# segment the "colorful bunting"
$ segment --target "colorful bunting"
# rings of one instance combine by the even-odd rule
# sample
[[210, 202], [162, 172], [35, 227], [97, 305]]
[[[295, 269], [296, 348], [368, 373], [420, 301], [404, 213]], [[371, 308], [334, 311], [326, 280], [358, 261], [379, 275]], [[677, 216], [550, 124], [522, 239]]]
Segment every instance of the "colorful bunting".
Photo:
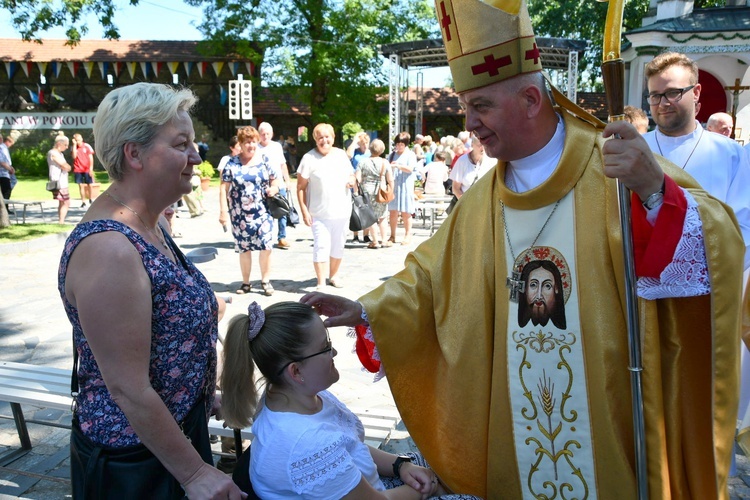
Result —
[[71, 74], [75, 79], [75, 76], [76, 78], [80, 68], [80, 62], [69, 61], [68, 63], [67, 61], [67, 66]]
[[92, 71], [95, 63], [92, 61], [87, 61], [82, 63], [84, 70], [86, 74], [89, 79], [91, 78]]
[[135, 79], [134, 78], [136, 67], [137, 62], [127, 62], [125, 63], [124, 63], [128, 71], [128, 73], [131, 79]]
[[54, 62], [50, 62], [50, 64], [51, 70], [55, 77], [56, 78], [58, 78], [60, 73], [63, 66], [63, 64], [59, 62], [53, 61]]
[[220, 62], [215, 62], [211, 63], [212, 66], [217, 77], [219, 76], [223, 67], [225, 63], [222, 61], [218, 61]]
[[107, 74], [109, 73], [111, 63], [106, 61], [104, 62], [99, 62], [97, 63], [100, 71], [101, 77], [103, 79], [105, 79]]
[[18, 63], [14, 62], [5, 62], [5, 66], [9, 79], [12, 79], [17, 71], [18, 67]]

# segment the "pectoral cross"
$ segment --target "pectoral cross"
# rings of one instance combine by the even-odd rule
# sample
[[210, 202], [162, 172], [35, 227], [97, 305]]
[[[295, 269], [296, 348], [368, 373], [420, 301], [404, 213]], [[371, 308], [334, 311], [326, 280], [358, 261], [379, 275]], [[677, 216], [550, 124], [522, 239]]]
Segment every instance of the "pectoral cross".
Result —
[[519, 303], [519, 294], [525, 292], [525, 284], [521, 277], [521, 273], [515, 271], [511, 271], [511, 276], [506, 278], [506, 287], [510, 289], [509, 299], [513, 302]]

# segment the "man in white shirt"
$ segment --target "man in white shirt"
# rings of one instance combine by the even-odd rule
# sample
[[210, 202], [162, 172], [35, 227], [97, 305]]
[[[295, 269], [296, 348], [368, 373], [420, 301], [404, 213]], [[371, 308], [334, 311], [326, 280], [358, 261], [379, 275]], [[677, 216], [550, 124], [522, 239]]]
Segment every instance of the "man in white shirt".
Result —
[[698, 81], [698, 68], [696, 63], [682, 53], [667, 52], [659, 55], [646, 65], [646, 75], [649, 93], [648, 98], [652, 116], [657, 125], [655, 130], [644, 135], [651, 150], [665, 157], [694, 177], [707, 192], [732, 208], [739, 223], [746, 247], [744, 269], [750, 268], [750, 197], [747, 190], [750, 183], [750, 166], [746, 153], [738, 143], [722, 135], [705, 131], [696, 119], [696, 106], [700, 97], [701, 85]]
[[731, 115], [723, 112], [717, 112], [710, 116], [706, 124], [706, 130], [713, 132], [718, 133], [727, 137], [730, 137], [733, 129], [733, 120]]
[[[286, 197], [287, 189], [287, 183], [289, 183], [289, 174], [287, 165], [284, 156], [283, 148], [280, 143], [272, 140], [273, 134], [273, 128], [268, 122], [262, 122], [258, 127], [260, 138], [258, 149], [268, 160], [269, 164], [274, 171], [276, 178], [280, 180], [279, 191], [281, 195]], [[286, 238], [287, 216], [278, 219], [278, 238], [277, 247], [283, 249], [288, 249], [290, 246]]]

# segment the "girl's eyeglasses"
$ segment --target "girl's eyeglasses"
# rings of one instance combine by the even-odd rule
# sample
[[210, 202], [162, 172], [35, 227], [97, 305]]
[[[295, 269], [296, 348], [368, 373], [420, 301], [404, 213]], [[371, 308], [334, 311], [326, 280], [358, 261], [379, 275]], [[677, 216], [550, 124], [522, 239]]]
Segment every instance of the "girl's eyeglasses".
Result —
[[282, 375], [284, 371], [291, 363], [303, 361], [319, 355], [331, 352], [331, 354], [333, 349], [328, 330], [326, 328], [327, 346], [322, 350], [313, 354], [300, 358], [292, 360], [288, 362], [279, 370], [278, 375]]

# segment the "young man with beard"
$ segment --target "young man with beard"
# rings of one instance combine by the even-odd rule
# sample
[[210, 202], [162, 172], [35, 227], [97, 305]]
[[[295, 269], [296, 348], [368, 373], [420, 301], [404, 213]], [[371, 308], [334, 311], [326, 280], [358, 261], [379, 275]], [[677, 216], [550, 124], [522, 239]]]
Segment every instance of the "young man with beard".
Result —
[[651, 150], [663, 156], [688, 173], [709, 193], [732, 208], [738, 221], [746, 246], [744, 269], [750, 268], [750, 197], [747, 190], [750, 183], [750, 166], [745, 150], [735, 141], [716, 133], [708, 133], [696, 119], [696, 106], [699, 102], [702, 88], [698, 80], [698, 65], [682, 53], [667, 52], [659, 55], [646, 65], [645, 73], [649, 93], [647, 97], [656, 129], [644, 135]]

